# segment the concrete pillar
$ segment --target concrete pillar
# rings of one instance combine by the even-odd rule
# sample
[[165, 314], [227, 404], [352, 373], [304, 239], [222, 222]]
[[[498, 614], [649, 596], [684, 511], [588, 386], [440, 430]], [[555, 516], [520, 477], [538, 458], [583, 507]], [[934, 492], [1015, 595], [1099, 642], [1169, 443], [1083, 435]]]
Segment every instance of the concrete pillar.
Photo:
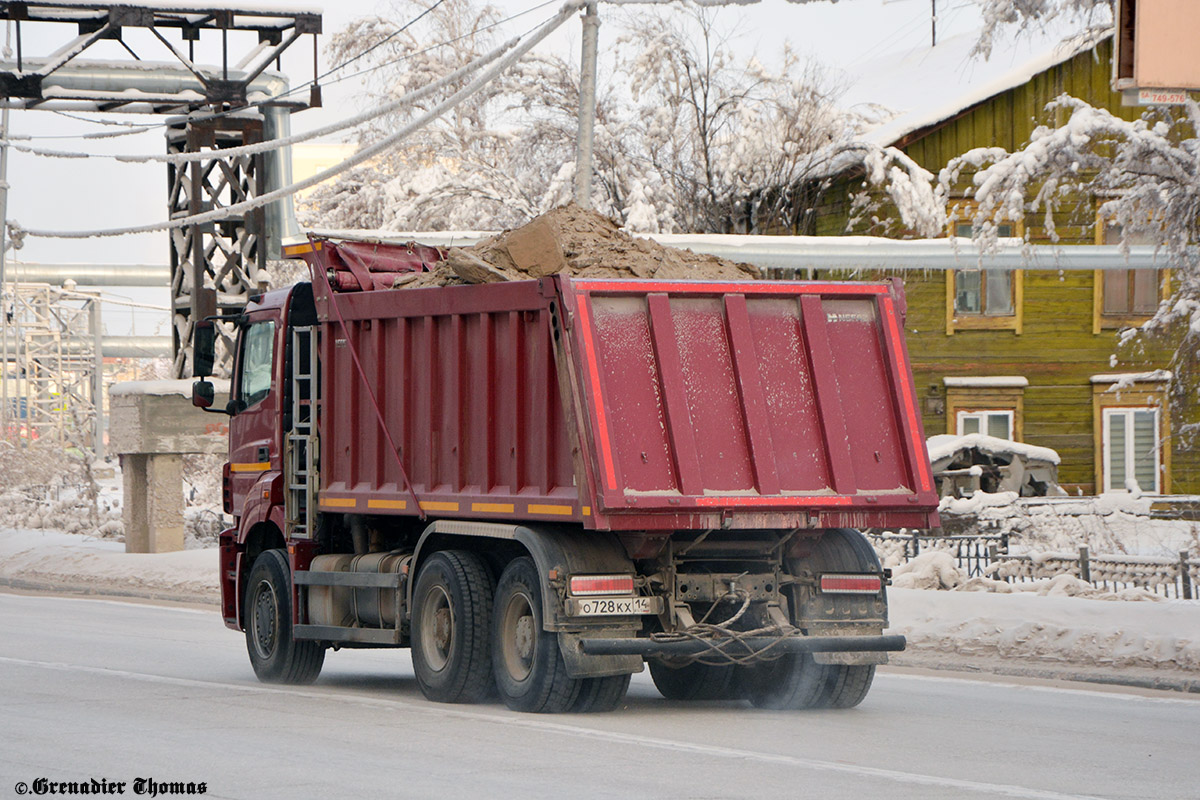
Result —
[[[182, 455], [192, 453], [226, 453], [229, 417], [204, 413], [192, 406], [190, 401], [191, 381], [152, 381], [114, 384], [110, 389], [110, 450], [120, 455], [124, 489], [123, 519], [126, 539], [126, 553], [151, 553], [175, 551], [184, 549], [184, 536]], [[227, 402], [228, 386], [224, 381], [218, 388], [217, 406]]]
[[184, 528], [182, 486], [182, 457], [178, 454], [122, 454], [121, 459], [124, 489], [123, 519], [125, 531], [126, 553], [152, 553], [178, 551], [184, 549]]

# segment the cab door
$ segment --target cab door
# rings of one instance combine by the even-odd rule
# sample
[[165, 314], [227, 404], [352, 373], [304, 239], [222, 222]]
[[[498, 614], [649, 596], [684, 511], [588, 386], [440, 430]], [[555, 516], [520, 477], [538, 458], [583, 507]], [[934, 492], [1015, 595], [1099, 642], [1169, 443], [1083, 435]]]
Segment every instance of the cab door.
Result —
[[231, 391], [231, 404], [235, 413], [230, 422], [230, 482], [234, 514], [240, 517], [244, 512], [248, 495], [266, 474], [281, 470], [279, 434], [280, 374], [275, 357], [282, 352], [279, 319], [274, 315], [253, 315], [239, 332], [235, 377]]

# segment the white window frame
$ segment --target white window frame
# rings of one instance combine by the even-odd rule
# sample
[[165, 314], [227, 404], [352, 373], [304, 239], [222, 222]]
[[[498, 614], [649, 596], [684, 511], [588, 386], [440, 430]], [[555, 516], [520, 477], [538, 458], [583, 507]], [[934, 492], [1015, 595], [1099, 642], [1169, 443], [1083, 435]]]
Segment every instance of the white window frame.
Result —
[[988, 429], [987, 418], [992, 415], [1004, 415], [1007, 419], [1007, 439], [1015, 442], [1015, 412], [1011, 409], [973, 409], [967, 410], [959, 409], [956, 414], [956, 431], [959, 436], [964, 435], [964, 421], [969, 418], [977, 418], [980, 423], [980, 432], [985, 434]]
[[1103, 492], [1129, 492], [1125, 485], [1112, 487], [1111, 453], [1110, 418], [1119, 414], [1127, 418], [1125, 429], [1125, 476], [1135, 475], [1135, 449], [1133, 443], [1134, 430], [1133, 421], [1135, 412], [1148, 412], [1153, 414], [1154, 446], [1154, 486], [1150, 488], [1138, 486], [1143, 494], [1160, 494], [1162, 482], [1162, 456], [1160, 442], [1160, 408], [1151, 406], [1102, 407], [1102, 458]]

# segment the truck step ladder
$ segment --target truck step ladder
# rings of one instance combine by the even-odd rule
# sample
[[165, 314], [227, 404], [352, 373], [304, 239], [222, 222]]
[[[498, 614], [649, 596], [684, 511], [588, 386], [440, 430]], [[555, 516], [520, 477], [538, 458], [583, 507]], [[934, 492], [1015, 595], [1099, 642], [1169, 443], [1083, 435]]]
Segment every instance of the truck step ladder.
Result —
[[312, 539], [316, 513], [315, 484], [317, 460], [316, 411], [316, 336], [313, 327], [295, 327], [292, 332], [291, 353], [292, 359], [291, 428], [286, 437], [284, 480], [286, 484], [285, 508], [287, 524], [291, 536]]

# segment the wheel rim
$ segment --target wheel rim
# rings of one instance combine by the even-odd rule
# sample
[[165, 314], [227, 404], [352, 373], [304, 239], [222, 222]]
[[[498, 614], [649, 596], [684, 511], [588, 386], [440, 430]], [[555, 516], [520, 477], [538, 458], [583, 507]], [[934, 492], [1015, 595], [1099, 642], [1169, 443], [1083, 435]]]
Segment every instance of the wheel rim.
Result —
[[444, 669], [449, 661], [450, 653], [455, 637], [455, 620], [449, 597], [443, 586], [434, 586], [426, 593], [422, 606], [420, 624], [420, 637], [424, 659], [432, 670], [437, 671]]
[[529, 596], [523, 592], [518, 592], [509, 598], [503, 611], [501, 652], [505, 670], [512, 679], [519, 682], [527, 679], [531, 673], [537, 647], [537, 635], [532, 602]]
[[278, 632], [278, 607], [273, 586], [269, 581], [263, 580], [256, 587], [254, 597], [252, 618], [252, 639], [257, 655], [262, 659], [270, 659], [276, 648]]

